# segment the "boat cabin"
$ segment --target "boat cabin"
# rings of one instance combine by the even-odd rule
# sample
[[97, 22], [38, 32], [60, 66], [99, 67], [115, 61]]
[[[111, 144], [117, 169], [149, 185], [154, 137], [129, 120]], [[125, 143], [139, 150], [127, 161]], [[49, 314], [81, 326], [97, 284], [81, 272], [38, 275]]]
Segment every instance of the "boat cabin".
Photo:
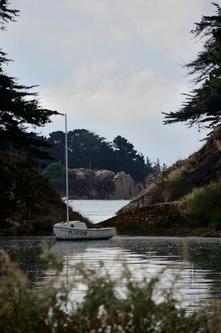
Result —
[[87, 229], [87, 227], [85, 223], [86, 222], [76, 221], [71, 221], [64, 223], [69, 227], [71, 227], [77, 229], [83, 230]]

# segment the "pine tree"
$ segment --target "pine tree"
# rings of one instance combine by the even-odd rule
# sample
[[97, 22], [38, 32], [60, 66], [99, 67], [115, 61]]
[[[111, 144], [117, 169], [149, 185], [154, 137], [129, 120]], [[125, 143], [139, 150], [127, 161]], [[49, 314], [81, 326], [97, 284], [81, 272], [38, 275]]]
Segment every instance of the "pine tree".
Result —
[[189, 72], [189, 75], [194, 76], [193, 82], [195, 83], [196, 87], [191, 93], [186, 96], [186, 100], [181, 109], [176, 112], [165, 113], [165, 119], [164, 124], [168, 124], [178, 122], [185, 122], [190, 126], [196, 124], [200, 127], [204, 127], [213, 129], [221, 125], [221, 8], [218, 4], [213, 3], [216, 9], [216, 13], [211, 16], [203, 16], [200, 22], [196, 24], [195, 28], [192, 32], [196, 38], [200, 38], [204, 40], [203, 50], [199, 52], [195, 60], [186, 65]]
[[[5, 72], [4, 67], [9, 61], [6, 54], [0, 49], [0, 150], [7, 150], [21, 152], [32, 157], [35, 156], [42, 158], [47, 156], [41, 148], [48, 145], [46, 141], [39, 137], [33, 132], [29, 130], [39, 126], [43, 126], [50, 121], [50, 116], [58, 114], [58, 111], [53, 111], [43, 108], [41, 108], [37, 99], [37, 93], [32, 92], [33, 86], [29, 87], [18, 84], [15, 78], [8, 76]], [[0, 27], [2, 31], [5, 27], [5, 24], [11, 21], [14, 21], [18, 14], [17, 10], [8, 8], [9, 4], [7, 0], [0, 0]]]
[[7, 6], [9, 6], [9, 1], [7, 0], [0, 0], [0, 29], [3, 30], [5, 29], [5, 24], [11, 21], [15, 21], [16, 16], [18, 16], [19, 11], [15, 9], [11, 9]]

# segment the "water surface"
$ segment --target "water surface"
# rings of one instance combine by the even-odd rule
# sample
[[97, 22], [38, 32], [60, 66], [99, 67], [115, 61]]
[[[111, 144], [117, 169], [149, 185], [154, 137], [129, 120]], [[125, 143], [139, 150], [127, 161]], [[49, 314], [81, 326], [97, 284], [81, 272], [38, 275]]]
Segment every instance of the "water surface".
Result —
[[[105, 263], [105, 267], [109, 270], [114, 277], [120, 276], [125, 261], [133, 273], [133, 278], [137, 280], [141, 280], [144, 275], [148, 278], [167, 267], [160, 288], [165, 289], [169, 288], [176, 274], [179, 274], [180, 280], [176, 288], [176, 296], [183, 301], [191, 309], [207, 300], [221, 298], [221, 240], [217, 238], [183, 238], [161, 237], [116, 237], [107, 241], [60, 241], [56, 242], [53, 238], [45, 238], [55, 255], [63, 261], [64, 265], [64, 269], [60, 279], [67, 280], [67, 271], [70, 278], [73, 273], [74, 264], [84, 261], [87, 267], [98, 267], [100, 259]], [[40, 283], [47, 282], [54, 272], [48, 269], [46, 264], [41, 261], [39, 257], [40, 250], [39, 249], [42, 239], [35, 237], [33, 238], [0, 238], [0, 248], [4, 248], [12, 257], [28, 274], [36, 287]]]
[[126, 200], [70, 200], [70, 205], [73, 209], [74, 210], [80, 212], [83, 216], [87, 217], [90, 221], [94, 223], [98, 223], [103, 221], [115, 215], [118, 210], [124, 206], [130, 201]]

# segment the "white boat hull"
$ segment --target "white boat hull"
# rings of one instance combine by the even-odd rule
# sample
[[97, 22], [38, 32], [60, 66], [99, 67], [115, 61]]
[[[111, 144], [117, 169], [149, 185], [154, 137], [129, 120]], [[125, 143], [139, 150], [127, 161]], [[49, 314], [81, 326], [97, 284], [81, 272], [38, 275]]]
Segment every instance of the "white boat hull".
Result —
[[117, 234], [115, 228], [98, 228], [78, 229], [74, 229], [76, 228], [57, 226], [55, 225], [53, 229], [56, 239], [65, 240], [85, 240], [100, 239], [100, 240], [104, 239], [108, 239], [113, 237]]

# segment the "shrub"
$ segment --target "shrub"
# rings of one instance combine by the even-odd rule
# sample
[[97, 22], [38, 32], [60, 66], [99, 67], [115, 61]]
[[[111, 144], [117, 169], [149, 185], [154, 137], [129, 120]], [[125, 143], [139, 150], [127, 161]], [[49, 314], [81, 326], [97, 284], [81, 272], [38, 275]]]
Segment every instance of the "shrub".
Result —
[[196, 188], [189, 194], [184, 197], [180, 200], [180, 204], [182, 215], [187, 220], [193, 221], [193, 223], [201, 225], [207, 225], [215, 227], [219, 229], [221, 228], [221, 177], [219, 180], [208, 185], [200, 188]]
[[[120, 280], [114, 279], [100, 266], [100, 272], [90, 269], [86, 269], [83, 265], [76, 266], [75, 280], [74, 284], [56, 286], [52, 281], [40, 288], [30, 287], [26, 276], [10, 260], [6, 253], [0, 250], [0, 332], [4, 333], [17, 332], [27, 333], [44, 332], [103, 333], [130, 333], [134, 332], [168, 333], [177, 332], [181, 333], [214, 332], [219, 332], [221, 327], [219, 320], [220, 307], [218, 303], [217, 308], [210, 308], [210, 315], [205, 309], [188, 315], [185, 310], [180, 308], [170, 292], [156, 301], [154, 295], [158, 289], [159, 276], [151, 279], [148, 283], [145, 279], [141, 282], [135, 282], [126, 266]], [[75, 298], [76, 282], [86, 286], [85, 296], [81, 302], [70, 302]], [[123, 296], [119, 289], [119, 282], [124, 282]], [[56, 261], [57, 275], [61, 268]]]

